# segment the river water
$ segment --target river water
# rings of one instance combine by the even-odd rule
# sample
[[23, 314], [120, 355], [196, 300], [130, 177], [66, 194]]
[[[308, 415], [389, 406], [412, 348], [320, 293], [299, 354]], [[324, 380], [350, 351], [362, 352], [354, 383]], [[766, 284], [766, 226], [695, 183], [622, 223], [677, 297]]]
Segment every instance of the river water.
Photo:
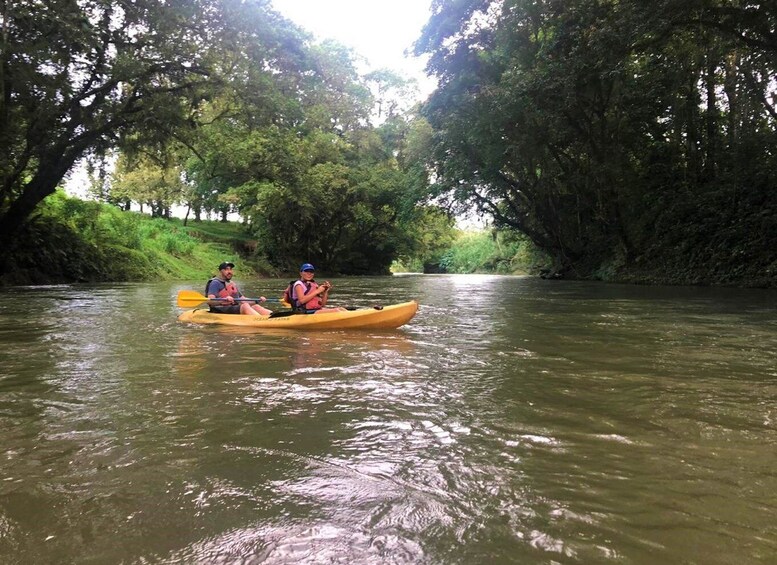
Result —
[[[417, 299], [422, 306], [412, 323], [393, 331], [297, 333], [186, 325], [176, 322], [175, 296], [180, 289], [202, 290], [203, 282], [13, 288], [0, 297], [0, 563], [156, 563], [701, 564], [772, 564], [777, 562], [777, 292], [752, 290], [624, 286], [492, 276], [409, 276], [333, 280], [332, 302], [363, 306]], [[247, 295], [278, 296], [287, 280], [251, 280], [240, 284]]]

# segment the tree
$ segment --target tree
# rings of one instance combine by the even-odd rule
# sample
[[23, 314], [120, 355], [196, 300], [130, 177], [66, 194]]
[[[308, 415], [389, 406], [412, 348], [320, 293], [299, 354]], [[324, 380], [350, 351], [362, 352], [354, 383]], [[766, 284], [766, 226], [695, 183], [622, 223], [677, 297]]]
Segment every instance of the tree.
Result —
[[413, 221], [404, 223], [404, 232], [408, 237], [408, 245], [402, 248], [397, 258], [409, 268], [424, 272], [437, 272], [443, 256], [451, 247], [458, 234], [453, 217], [442, 208], [433, 206], [422, 206], [415, 210]]
[[194, 156], [187, 163], [187, 172], [203, 202], [210, 199], [237, 212], [261, 244], [260, 248], [278, 268], [294, 268], [302, 259], [324, 264], [327, 270], [345, 272], [386, 272], [399, 248], [407, 245], [401, 222], [422, 194], [417, 190], [410, 196], [411, 184], [397, 161], [409, 126], [396, 108], [379, 129], [370, 125], [369, 117], [375, 101], [356, 71], [352, 52], [334, 43], [328, 42], [310, 48], [310, 73], [301, 73], [296, 92], [297, 105], [269, 102], [278, 106], [277, 114], [289, 119], [261, 119], [261, 108], [247, 97], [251, 89], [244, 88], [246, 95], [230, 100], [220, 99], [207, 103], [205, 114], [215, 117], [188, 138]]
[[213, 97], [216, 90], [236, 81], [233, 71], [245, 67], [244, 55], [248, 55], [254, 74], [262, 74], [266, 83], [294, 64], [301, 47], [298, 32], [270, 9], [268, 0], [242, 2], [235, 0], [185, 0], [173, 3], [156, 0], [119, 4], [105, 0], [81, 1], [53, 0], [44, 4], [32, 1], [2, 3], [0, 46], [0, 242], [7, 242], [43, 198], [50, 194], [77, 160], [88, 154], [104, 152], [127, 138], [137, 143], [160, 143], [178, 129], [188, 127], [197, 119], [199, 101]]
[[336, 42], [330, 40], [326, 40], [320, 44], [310, 46], [310, 61], [313, 71], [301, 85], [301, 103], [304, 110], [304, 127], [309, 131], [314, 128], [341, 133], [353, 130], [367, 124], [372, 103], [370, 92], [360, 79], [355, 66], [355, 55], [351, 50]]
[[369, 73], [364, 78], [367, 84], [371, 87], [376, 105], [374, 113], [375, 117], [378, 121], [388, 120], [402, 115], [406, 115], [410, 112], [413, 101], [418, 91], [417, 82], [413, 79], [405, 79], [396, 73], [388, 69], [380, 69]]
[[[433, 168], [436, 193], [463, 207], [475, 207], [493, 217], [496, 224], [524, 232], [570, 273], [590, 277], [611, 265], [634, 268], [648, 264], [666, 268], [668, 255], [675, 267], [703, 254], [722, 256], [714, 246], [743, 248], [755, 260], [754, 250], [765, 243], [750, 235], [768, 225], [777, 227], [777, 215], [761, 211], [775, 209], [774, 190], [777, 123], [773, 99], [775, 10], [768, 5], [725, 0], [665, 1], [658, 2], [581, 0], [567, 1], [473, 0], [451, 3], [437, 2], [416, 50], [430, 55], [429, 70], [438, 76], [439, 87], [423, 110], [434, 130]], [[714, 261], [694, 266], [715, 272]]]
[[125, 156], [120, 157], [116, 165], [116, 169], [112, 175], [110, 196], [111, 200], [124, 201], [133, 201], [139, 203], [142, 209], [146, 204], [150, 207], [152, 217], [161, 217], [170, 218], [170, 208], [181, 201], [186, 187], [183, 182], [183, 173], [177, 162], [169, 152], [160, 156], [154, 155], [140, 155], [130, 160]]
[[375, 161], [367, 156], [381, 140], [375, 132], [360, 137], [361, 147], [353, 146], [339, 136], [327, 136], [322, 133], [300, 141], [290, 152], [300, 159], [298, 178], [253, 181], [235, 189], [241, 203], [241, 212], [250, 218], [252, 230], [263, 243], [272, 262], [287, 269], [303, 260], [309, 260], [326, 265], [327, 270], [352, 274], [387, 272], [404, 237], [399, 220], [406, 192], [406, 176], [390, 161]]

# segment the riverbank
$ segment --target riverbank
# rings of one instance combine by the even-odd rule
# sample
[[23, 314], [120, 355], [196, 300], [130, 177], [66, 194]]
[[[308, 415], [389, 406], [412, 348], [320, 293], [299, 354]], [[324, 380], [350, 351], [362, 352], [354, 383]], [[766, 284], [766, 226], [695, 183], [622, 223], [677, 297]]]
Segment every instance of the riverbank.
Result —
[[709, 244], [699, 243], [693, 250], [671, 247], [656, 249], [637, 257], [630, 263], [616, 263], [594, 271], [592, 275], [580, 278], [599, 280], [616, 283], [646, 285], [703, 286], [748, 288], [777, 288], [777, 255], [774, 247], [768, 244], [760, 245], [755, 241], [750, 245], [732, 249], [716, 248]]
[[[48, 199], [0, 256], [0, 286], [57, 284], [78, 282], [97, 283], [208, 279], [221, 261], [228, 259], [237, 262], [241, 277], [273, 277], [291, 275], [279, 271], [257, 252], [258, 243], [247, 235], [238, 222], [190, 221], [185, 225], [181, 219], [152, 218], [144, 214], [122, 211], [113, 206], [71, 198], [58, 192]], [[629, 261], [617, 260], [605, 266], [586, 266], [558, 271], [542, 266], [550, 261], [519, 235], [480, 233], [463, 233], [435, 262], [427, 264], [419, 260], [406, 265], [396, 264], [398, 270], [461, 273], [537, 274], [548, 279], [559, 278], [645, 285], [720, 286], [750, 288], [777, 288], [777, 261], [773, 247], [765, 240], [757, 239], [729, 247], [698, 241], [692, 245], [655, 247]]]
[[256, 244], [247, 237], [236, 223], [207, 221], [189, 222], [186, 227], [180, 219], [152, 218], [143, 214], [122, 211], [112, 206], [70, 198], [57, 194], [46, 201], [34, 218], [19, 232], [18, 236], [0, 257], [0, 286], [32, 284], [36, 285], [81, 282], [128, 282], [205, 279], [214, 274], [216, 265], [227, 258], [240, 264], [241, 276], [273, 276], [277, 274], [263, 259], [254, 255]]

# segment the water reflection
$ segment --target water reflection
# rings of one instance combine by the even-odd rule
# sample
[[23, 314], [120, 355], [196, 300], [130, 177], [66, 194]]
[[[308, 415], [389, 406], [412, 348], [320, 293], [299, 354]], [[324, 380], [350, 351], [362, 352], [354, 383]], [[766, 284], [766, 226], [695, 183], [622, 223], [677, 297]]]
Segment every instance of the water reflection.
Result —
[[[773, 554], [777, 498], [771, 446], [777, 441], [777, 330], [774, 294], [604, 286], [508, 277], [406, 277], [346, 280], [337, 286], [340, 301], [357, 304], [418, 298], [423, 306], [411, 324], [394, 332], [273, 332], [177, 324], [174, 303], [178, 285], [129, 285], [13, 290], [0, 304], [0, 442], [0, 562], [317, 563], [603, 563], [766, 563]], [[36, 317], [22, 300], [30, 291], [46, 315]], [[260, 281], [246, 290], [264, 295], [280, 281]]]
[[[233, 363], [247, 364], [248, 376], [264, 376], [278, 373], [292, 375], [299, 373], [311, 373], [334, 366], [342, 371], [357, 370], [366, 362], [373, 368], [377, 365], [387, 371], [392, 371], [390, 360], [401, 363], [403, 356], [412, 353], [414, 345], [402, 331], [369, 332], [357, 331], [333, 331], [303, 332], [291, 330], [257, 329], [228, 326], [216, 326], [204, 328], [191, 327], [189, 332], [180, 334], [178, 347], [174, 356], [174, 370], [181, 374], [196, 374], [202, 370], [216, 372], [223, 371], [225, 367], [235, 368]], [[355, 359], [360, 361], [352, 368], [344, 365]]]

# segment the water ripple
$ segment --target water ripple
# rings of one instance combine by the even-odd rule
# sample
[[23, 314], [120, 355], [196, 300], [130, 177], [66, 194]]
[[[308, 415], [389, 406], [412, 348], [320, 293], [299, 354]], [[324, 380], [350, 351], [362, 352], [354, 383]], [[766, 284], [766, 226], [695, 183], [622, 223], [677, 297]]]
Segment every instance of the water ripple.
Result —
[[[777, 501], [772, 444], [777, 443], [775, 370], [777, 345], [773, 296], [704, 289], [651, 289], [502, 277], [405, 277], [340, 280], [338, 299], [355, 304], [417, 297], [423, 306], [411, 324], [394, 332], [257, 332], [244, 328], [182, 326], [175, 322], [177, 285], [105, 285], [11, 290], [0, 305], [0, 561], [15, 563], [81, 562], [128, 563], [631, 563], [762, 564], [776, 554]], [[261, 280], [244, 290], [269, 295], [285, 281]], [[24, 304], [29, 292], [46, 316], [36, 316]]]

